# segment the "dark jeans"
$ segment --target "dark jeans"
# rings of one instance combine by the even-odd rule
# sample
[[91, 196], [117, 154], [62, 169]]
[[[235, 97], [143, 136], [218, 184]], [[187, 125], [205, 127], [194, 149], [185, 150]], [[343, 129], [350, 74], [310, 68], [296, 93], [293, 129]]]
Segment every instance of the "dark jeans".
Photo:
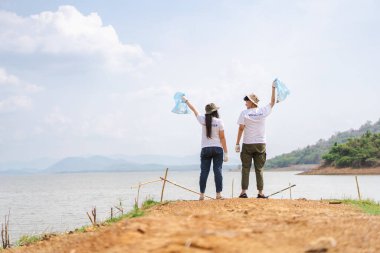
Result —
[[221, 192], [223, 187], [222, 181], [223, 181], [222, 173], [223, 155], [223, 149], [220, 147], [204, 147], [206, 148], [202, 148], [200, 156], [201, 162], [201, 169], [199, 185], [200, 185], [200, 189], [201, 193], [204, 193], [206, 188], [207, 179], [210, 171], [211, 163], [212, 161], [213, 163], [214, 178], [216, 187], [216, 192]]

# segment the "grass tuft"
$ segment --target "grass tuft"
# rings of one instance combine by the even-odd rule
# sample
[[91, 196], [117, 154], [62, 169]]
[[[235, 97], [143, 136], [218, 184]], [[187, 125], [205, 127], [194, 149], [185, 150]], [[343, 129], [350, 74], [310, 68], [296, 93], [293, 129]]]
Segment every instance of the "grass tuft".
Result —
[[360, 200], [347, 199], [343, 199], [342, 202], [348, 204], [353, 205], [358, 207], [363, 211], [371, 215], [380, 215], [380, 205], [379, 203], [369, 199], [360, 201]]
[[26, 246], [42, 240], [43, 236], [41, 235], [31, 235], [33, 236], [28, 235], [24, 235], [20, 237], [20, 238], [16, 243], [17, 246]]
[[158, 204], [160, 204], [160, 202], [157, 202], [152, 199], [147, 199], [147, 200], [143, 202], [142, 207], [142, 209], [148, 209]]
[[106, 220], [105, 223], [106, 224], [111, 224], [119, 221], [126, 218], [133, 218], [140, 217], [145, 215], [145, 211], [154, 206], [160, 204], [160, 202], [157, 202], [152, 199], [147, 199], [147, 200], [143, 202], [141, 209], [140, 207], [139, 209], [137, 205], [134, 205], [133, 209], [129, 212], [126, 214]]
[[87, 231], [87, 228], [90, 226], [83, 226], [79, 228], [77, 228], [76, 227], [75, 232], [83, 233]]

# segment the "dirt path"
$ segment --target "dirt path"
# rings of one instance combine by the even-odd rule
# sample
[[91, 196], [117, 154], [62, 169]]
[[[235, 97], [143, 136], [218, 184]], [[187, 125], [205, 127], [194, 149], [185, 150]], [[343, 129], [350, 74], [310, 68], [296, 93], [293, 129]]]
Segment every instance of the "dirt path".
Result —
[[4, 252], [37, 252], [41, 253], [54, 252], [80, 253], [85, 252], [105, 252], [109, 253], [124, 252], [256, 252], [264, 253], [272, 252], [342, 252], [346, 253], [375, 252], [380, 252], [380, 216], [369, 216], [350, 206], [342, 204], [334, 205], [327, 202], [298, 200], [246, 199], [226, 199], [228, 200], [192, 201], [182, 201], [154, 207], [147, 216], [122, 221], [109, 227], [101, 227], [98, 231], [54, 237], [49, 240], [40, 242], [32, 246], [9, 250]]

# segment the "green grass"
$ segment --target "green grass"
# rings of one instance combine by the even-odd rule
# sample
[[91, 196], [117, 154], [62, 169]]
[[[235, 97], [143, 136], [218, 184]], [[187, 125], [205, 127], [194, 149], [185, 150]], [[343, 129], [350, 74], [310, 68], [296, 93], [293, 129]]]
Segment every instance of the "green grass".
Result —
[[157, 202], [152, 199], [147, 199], [147, 200], [143, 202], [142, 207], [142, 209], [148, 209], [158, 204], [160, 204], [160, 202]]
[[360, 208], [362, 211], [371, 215], [380, 215], [380, 204], [372, 200], [368, 200], [370, 199], [360, 201], [360, 200], [347, 199], [343, 199], [342, 202], [348, 204], [353, 205]]
[[136, 204], [133, 209], [129, 212], [126, 214], [106, 220], [104, 223], [107, 224], [111, 224], [119, 221], [123, 219], [129, 218], [133, 218], [140, 217], [144, 215], [146, 210], [158, 204], [160, 204], [160, 202], [157, 202], [152, 199], [146, 199], [148, 200], [144, 201], [141, 208], [138, 208]]
[[44, 235], [31, 235], [33, 236], [27, 235], [23, 235], [16, 243], [17, 246], [24, 246], [29, 245], [42, 240], [43, 236]]
[[75, 232], [83, 233], [87, 231], [85, 230], [90, 226], [83, 226], [79, 228], [77, 228], [76, 227]]

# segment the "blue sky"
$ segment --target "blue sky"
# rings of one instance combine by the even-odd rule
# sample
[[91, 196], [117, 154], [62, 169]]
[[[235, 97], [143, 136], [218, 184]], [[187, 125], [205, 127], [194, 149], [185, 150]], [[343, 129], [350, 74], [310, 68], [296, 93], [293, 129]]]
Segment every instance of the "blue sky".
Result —
[[176, 115], [170, 112], [174, 104], [172, 97], [176, 91], [183, 91], [201, 111], [209, 101], [221, 105], [220, 113], [226, 125], [227, 142], [232, 156], [237, 130], [236, 120], [244, 106], [242, 99], [246, 93], [256, 92], [264, 105], [269, 101], [271, 81], [277, 76], [288, 85], [292, 93], [286, 101], [277, 105], [267, 122], [268, 152], [269, 157], [311, 144], [336, 132], [358, 127], [368, 120], [376, 121], [380, 118], [379, 107], [378, 61], [380, 54], [379, 15], [380, 5], [377, 1], [33, 1], [0, 1], [0, 135], [0, 162], [36, 159], [42, 157], [62, 158], [68, 156], [100, 154], [106, 155], [119, 154], [171, 154], [180, 156], [199, 153], [201, 128], [193, 117]]

